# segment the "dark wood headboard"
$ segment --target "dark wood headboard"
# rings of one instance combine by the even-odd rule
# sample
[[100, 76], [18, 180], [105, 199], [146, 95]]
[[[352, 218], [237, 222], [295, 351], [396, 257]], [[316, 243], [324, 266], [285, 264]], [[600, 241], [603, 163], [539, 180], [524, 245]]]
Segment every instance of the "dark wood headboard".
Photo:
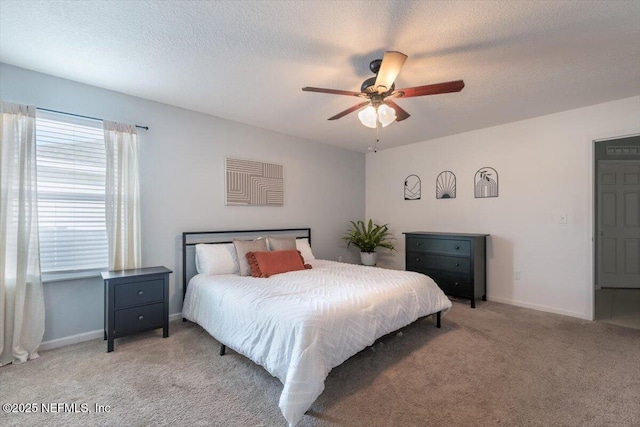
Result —
[[245, 240], [249, 240], [270, 235], [282, 237], [308, 238], [310, 246], [311, 244], [311, 228], [291, 228], [289, 229], [273, 229], [251, 230], [239, 230], [227, 231], [228, 230], [215, 231], [182, 232], [182, 270], [183, 300], [186, 293], [187, 286], [190, 279], [197, 273], [195, 267], [195, 245], [203, 243], [206, 244], [217, 244], [232, 243], [233, 239]]

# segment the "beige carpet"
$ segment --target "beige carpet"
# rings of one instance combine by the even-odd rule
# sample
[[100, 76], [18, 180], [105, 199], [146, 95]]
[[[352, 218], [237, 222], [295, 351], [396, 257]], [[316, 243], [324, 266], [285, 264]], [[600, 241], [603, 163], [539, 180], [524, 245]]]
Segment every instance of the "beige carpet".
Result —
[[[430, 318], [421, 320], [348, 360], [329, 374], [324, 391], [301, 422], [301, 426], [640, 426], [640, 330], [570, 318], [485, 301], [474, 310], [458, 302], [443, 319], [443, 329], [436, 329]], [[231, 351], [224, 357], [218, 357], [218, 343], [197, 325], [172, 321], [169, 338], [161, 339], [161, 330], [116, 340], [116, 352], [106, 354], [106, 342], [97, 340], [44, 352], [38, 360], [0, 368], [0, 402], [68, 403], [87, 404], [90, 413], [0, 413], [0, 425], [129, 426], [286, 426], [277, 405], [282, 385], [262, 368]], [[95, 404], [111, 406], [108, 413], [93, 413]]]

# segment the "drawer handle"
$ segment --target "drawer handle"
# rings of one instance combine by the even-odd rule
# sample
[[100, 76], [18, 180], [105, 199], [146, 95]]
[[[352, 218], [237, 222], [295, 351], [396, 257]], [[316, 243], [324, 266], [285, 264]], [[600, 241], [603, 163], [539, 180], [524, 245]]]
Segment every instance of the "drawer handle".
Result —
[[138, 320], [143, 320], [144, 318], [144, 316], [143, 315], [139, 315], [138, 318]]
[[459, 246], [455, 246], [455, 250], [459, 250], [461, 248]]
[[416, 258], [416, 261], [419, 262], [420, 260], [420, 258]]
[[421, 246], [421, 243], [416, 243], [416, 246], [419, 246], [417, 247]]
[[456, 263], [456, 267], [459, 267], [461, 265], [458, 263]]
[[458, 282], [454, 282], [454, 285], [457, 286], [460, 284]]
[[142, 290], [139, 290], [138, 293], [138, 295], [142, 296], [144, 293]]

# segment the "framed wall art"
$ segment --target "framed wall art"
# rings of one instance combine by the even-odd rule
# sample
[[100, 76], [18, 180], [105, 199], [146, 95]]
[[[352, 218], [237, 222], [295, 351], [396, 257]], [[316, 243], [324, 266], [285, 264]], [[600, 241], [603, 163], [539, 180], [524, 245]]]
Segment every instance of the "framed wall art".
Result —
[[404, 200], [421, 200], [421, 180], [417, 175], [413, 174], [407, 177], [404, 182]]
[[454, 173], [450, 171], [442, 171], [438, 176], [436, 180], [436, 199], [441, 199], [456, 198], [456, 177]]
[[225, 205], [253, 206], [283, 206], [284, 196], [283, 165], [255, 161], [227, 158], [225, 160], [225, 180], [226, 184], [225, 195]]
[[496, 170], [490, 167], [484, 167], [477, 171], [474, 178], [474, 190], [475, 198], [483, 198], [498, 197], [498, 174]]

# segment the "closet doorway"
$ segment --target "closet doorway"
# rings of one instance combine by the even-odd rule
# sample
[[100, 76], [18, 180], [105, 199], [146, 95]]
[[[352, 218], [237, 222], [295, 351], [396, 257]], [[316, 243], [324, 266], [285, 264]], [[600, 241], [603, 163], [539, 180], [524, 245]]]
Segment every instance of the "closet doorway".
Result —
[[595, 320], [640, 329], [640, 135], [612, 140], [595, 142], [595, 189], [594, 200], [595, 236]]

